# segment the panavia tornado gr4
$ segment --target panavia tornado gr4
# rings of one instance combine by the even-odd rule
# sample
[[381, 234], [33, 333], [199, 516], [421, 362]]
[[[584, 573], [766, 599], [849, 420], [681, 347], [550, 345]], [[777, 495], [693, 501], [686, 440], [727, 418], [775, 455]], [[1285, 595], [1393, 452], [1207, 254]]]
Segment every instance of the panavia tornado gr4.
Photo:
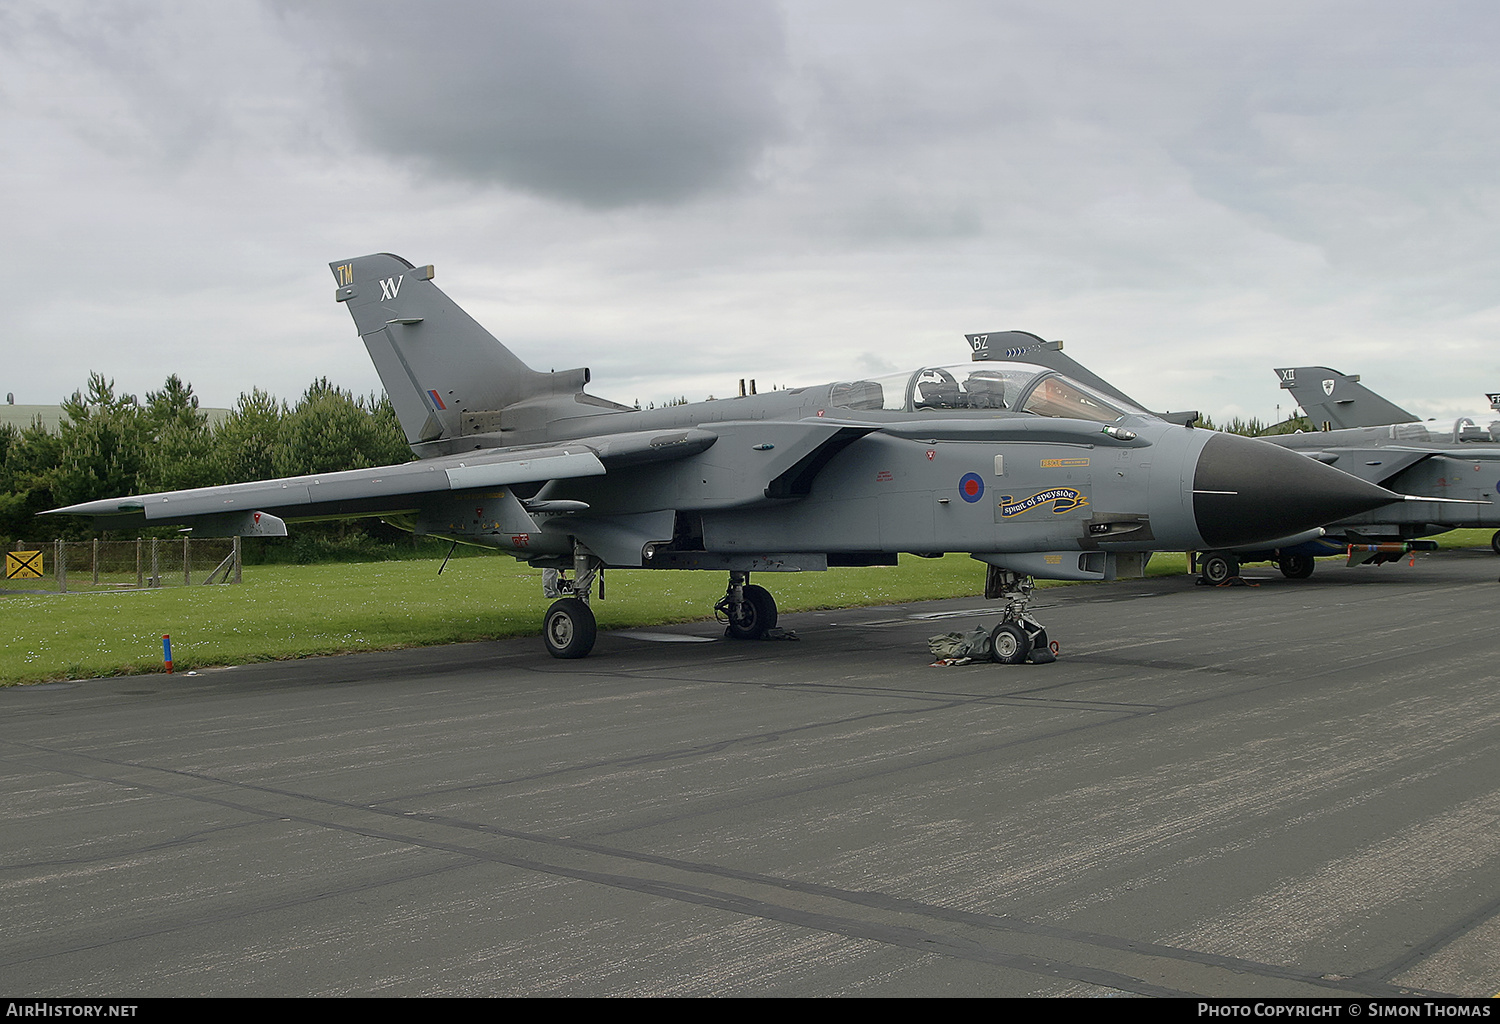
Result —
[[[1240, 562], [1275, 561], [1284, 575], [1297, 580], [1312, 575], [1316, 556], [1346, 554], [1349, 565], [1376, 564], [1397, 559], [1410, 551], [1436, 549], [1436, 541], [1422, 539], [1457, 528], [1500, 528], [1500, 505], [1493, 504], [1500, 489], [1500, 395], [1488, 395], [1491, 412], [1444, 422], [1424, 421], [1360, 384], [1360, 378], [1320, 366], [1277, 368], [1280, 386], [1289, 392], [1319, 430], [1272, 436], [1266, 440], [1365, 480], [1404, 493], [1405, 502], [1356, 515], [1329, 525], [1324, 537], [1290, 546], [1275, 545], [1208, 552], [1200, 560], [1205, 580], [1219, 582], [1238, 573]], [[1491, 547], [1500, 555], [1500, 529], [1491, 536]]]
[[1139, 569], [1151, 551], [1241, 547], [1287, 538], [1398, 499], [1391, 491], [1264, 442], [1195, 429], [1158, 418], [1115, 395], [1041, 366], [992, 360], [650, 410], [634, 409], [586, 394], [588, 369], [538, 373], [525, 365], [435, 286], [433, 268], [378, 254], [332, 263], [337, 299], [350, 311], [418, 459], [403, 465], [88, 502], [56, 511], [93, 517], [98, 528], [182, 523], [201, 535], [284, 535], [288, 521], [375, 515], [420, 534], [494, 548], [542, 569], [550, 605], [542, 622], [546, 648], [556, 658], [584, 657], [596, 641], [590, 598], [605, 569], [697, 569], [727, 573], [727, 592], [717, 606], [732, 638], [759, 638], [776, 624], [776, 602], [751, 574], [895, 564], [898, 553], [966, 552], [988, 566], [987, 595], [1006, 600], [993, 643], [996, 661], [1048, 660], [1046, 631], [1026, 610], [1034, 579], [1101, 580]]

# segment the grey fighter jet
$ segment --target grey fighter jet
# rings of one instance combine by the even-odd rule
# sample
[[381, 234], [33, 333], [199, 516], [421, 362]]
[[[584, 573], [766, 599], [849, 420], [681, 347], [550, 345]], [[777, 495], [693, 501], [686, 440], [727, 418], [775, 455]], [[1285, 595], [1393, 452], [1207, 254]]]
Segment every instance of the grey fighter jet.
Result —
[[[1349, 565], [1382, 563], [1416, 550], [1435, 550], [1436, 542], [1425, 538], [1457, 528], [1500, 528], [1500, 505], [1492, 504], [1500, 487], [1500, 396], [1490, 395], [1491, 416], [1462, 417], [1451, 423], [1425, 422], [1360, 384], [1360, 377], [1317, 366], [1276, 369], [1280, 384], [1322, 430], [1266, 437], [1272, 442], [1370, 482], [1407, 495], [1405, 502], [1360, 514], [1329, 525], [1324, 537], [1301, 544], [1209, 552], [1200, 561], [1205, 579], [1216, 583], [1236, 574], [1241, 562], [1274, 561], [1289, 579], [1311, 576], [1317, 555], [1347, 554]], [[1499, 529], [1491, 538], [1492, 548], [1500, 555]]]
[[[1316, 555], [1348, 555], [1350, 565], [1379, 565], [1417, 550], [1436, 550], [1437, 542], [1422, 539], [1454, 529], [1500, 529], [1500, 505], [1493, 504], [1500, 489], [1500, 396], [1489, 395], [1491, 414], [1459, 418], [1452, 423], [1423, 421], [1361, 384], [1358, 373], [1341, 373], [1321, 365], [1277, 368], [1277, 378], [1311, 420], [1324, 425], [1321, 431], [1270, 436], [1265, 440], [1408, 496], [1405, 502], [1358, 515], [1329, 526], [1326, 536], [1299, 546], [1209, 553], [1202, 562], [1205, 578], [1216, 581], [1239, 572], [1239, 562], [1274, 561], [1292, 580], [1312, 576]], [[1490, 545], [1500, 556], [1500, 531], [1490, 537]]]
[[756, 638], [775, 626], [776, 602], [751, 574], [895, 564], [898, 553], [966, 552], [987, 565], [987, 596], [1007, 600], [993, 643], [996, 661], [1048, 660], [1046, 632], [1026, 609], [1034, 579], [1101, 580], [1140, 568], [1151, 551], [1243, 547], [1297, 535], [1398, 499], [1391, 491], [1264, 442], [1189, 428], [1152, 415], [1120, 395], [1044, 367], [1003, 360], [870, 377], [653, 410], [633, 409], [586, 394], [587, 368], [541, 373], [526, 366], [433, 284], [433, 268], [378, 254], [332, 263], [337, 301], [345, 303], [389, 394], [417, 460], [403, 465], [88, 502], [55, 511], [92, 517], [101, 529], [182, 522], [201, 535], [284, 535], [287, 521], [375, 515], [419, 533], [494, 548], [545, 570], [544, 644], [556, 658], [583, 657], [594, 646], [593, 584], [606, 569], [694, 569], [726, 572], [729, 586], [717, 607], [732, 638]]

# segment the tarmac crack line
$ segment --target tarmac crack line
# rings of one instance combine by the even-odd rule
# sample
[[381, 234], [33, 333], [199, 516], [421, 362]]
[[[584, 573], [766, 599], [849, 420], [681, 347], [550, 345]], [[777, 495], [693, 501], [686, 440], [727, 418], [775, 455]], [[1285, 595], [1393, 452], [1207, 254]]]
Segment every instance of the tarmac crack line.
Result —
[[1500, 898], [1496, 898], [1483, 905], [1465, 919], [1450, 927], [1434, 934], [1424, 941], [1416, 944], [1404, 955], [1360, 974], [1359, 978], [1372, 977], [1394, 977], [1489, 920], [1500, 912]]

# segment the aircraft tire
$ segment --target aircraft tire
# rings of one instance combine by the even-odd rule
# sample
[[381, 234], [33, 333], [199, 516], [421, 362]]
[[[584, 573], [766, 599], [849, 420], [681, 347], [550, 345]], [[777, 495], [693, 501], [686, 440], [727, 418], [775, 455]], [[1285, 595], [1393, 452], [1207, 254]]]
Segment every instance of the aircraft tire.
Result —
[[1500, 555], [1500, 530], [1497, 530], [1495, 534], [1492, 535], [1491, 542], [1492, 550], [1498, 555]]
[[550, 655], [560, 659], [575, 659], [587, 656], [594, 646], [597, 634], [597, 627], [594, 615], [587, 604], [578, 598], [564, 598], [554, 602], [547, 611], [544, 620], [544, 641]]
[[1308, 579], [1313, 573], [1316, 565], [1314, 557], [1308, 555], [1284, 555], [1279, 558], [1278, 566], [1283, 575], [1289, 579]]
[[1031, 649], [1031, 642], [1022, 628], [1014, 623], [1003, 622], [996, 626], [991, 635], [991, 657], [994, 662], [1002, 664], [1019, 664], [1025, 661]]
[[743, 600], [737, 610], [731, 605], [726, 635], [736, 639], [759, 639], [775, 626], [777, 619], [777, 610], [773, 596], [764, 588], [750, 583], [742, 588]]
[[1233, 556], [1218, 552], [1211, 552], [1200, 559], [1201, 573], [1204, 580], [1211, 585], [1220, 585], [1239, 574], [1239, 563]]

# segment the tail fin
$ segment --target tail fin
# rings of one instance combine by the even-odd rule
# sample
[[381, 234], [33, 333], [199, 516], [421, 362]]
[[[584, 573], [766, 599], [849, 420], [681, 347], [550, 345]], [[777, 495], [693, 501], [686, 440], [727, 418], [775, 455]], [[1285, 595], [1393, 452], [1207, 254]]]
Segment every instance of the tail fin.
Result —
[[546, 374], [529, 368], [433, 284], [433, 266], [418, 267], [392, 254], [375, 254], [329, 264], [337, 283], [336, 300], [346, 304], [391, 400], [408, 441], [419, 454], [433, 454], [473, 447], [472, 435], [498, 435], [489, 445], [523, 443], [546, 439], [546, 424], [556, 419], [617, 406], [594, 399], [581, 408], [575, 400], [591, 376], [585, 367]]
[[1142, 409], [1146, 407], [1062, 352], [1062, 341], [1046, 341], [1024, 330], [964, 335], [972, 348], [972, 359], [976, 361], [989, 360], [1021, 361], [1055, 370], [1072, 379]]
[[1277, 368], [1281, 388], [1290, 391], [1295, 401], [1320, 429], [1340, 429], [1417, 422], [1419, 418], [1371, 391], [1359, 383], [1359, 375], [1346, 375], [1325, 367]]

